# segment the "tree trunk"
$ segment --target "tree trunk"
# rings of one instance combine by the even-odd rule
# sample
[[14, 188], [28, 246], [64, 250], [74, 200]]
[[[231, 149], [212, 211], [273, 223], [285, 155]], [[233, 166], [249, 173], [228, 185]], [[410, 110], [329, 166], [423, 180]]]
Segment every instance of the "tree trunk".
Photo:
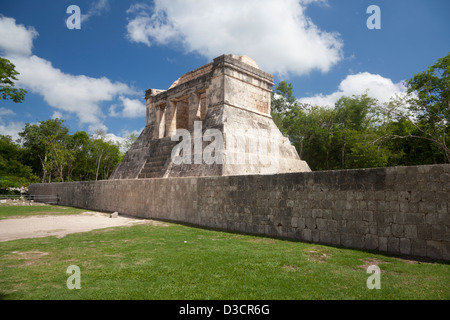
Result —
[[96, 180], [95, 178], [96, 182], [98, 179], [99, 168], [102, 156], [102, 154], [100, 154], [98, 161], [97, 167], [96, 170]]

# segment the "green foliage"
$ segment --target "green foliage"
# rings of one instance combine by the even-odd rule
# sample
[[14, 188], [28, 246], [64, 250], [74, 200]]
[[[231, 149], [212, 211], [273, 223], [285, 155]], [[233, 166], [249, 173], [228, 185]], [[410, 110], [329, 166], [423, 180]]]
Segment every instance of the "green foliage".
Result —
[[7, 188], [19, 188], [23, 186], [26, 186], [31, 182], [37, 181], [37, 177], [33, 173], [32, 168], [22, 163], [23, 151], [18, 145], [13, 142], [10, 136], [6, 136], [0, 135], [0, 193], [11, 193]]
[[413, 137], [428, 140], [432, 142], [441, 148], [447, 162], [450, 162], [450, 140], [449, 136], [450, 126], [450, 53], [439, 60], [427, 70], [414, 76], [405, 83], [411, 98], [408, 100], [410, 112], [417, 118], [417, 121], [411, 121], [415, 124], [416, 130], [421, 132]]
[[450, 162], [450, 137], [448, 133], [450, 129], [450, 54], [440, 60], [426, 71], [416, 75], [405, 83], [408, 90], [408, 96], [394, 98], [388, 104], [382, 104], [367, 94], [341, 97], [335, 104], [334, 108], [299, 104], [293, 95], [293, 86], [282, 80], [276, 87], [272, 96], [272, 117], [282, 133], [288, 137], [297, 150], [301, 158], [307, 161], [312, 170], [328, 170], [410, 165], [420, 165]]
[[24, 130], [19, 133], [22, 148], [16, 145], [15, 148], [21, 149], [22, 157], [22, 163], [31, 171], [38, 176], [42, 182], [56, 182], [90, 180], [108, 179], [117, 164], [121, 161], [122, 157], [119, 146], [110, 141], [107, 141], [104, 134], [96, 134], [90, 137], [87, 133], [83, 131], [72, 134], [69, 133], [69, 128], [65, 126], [64, 121], [59, 119], [50, 119], [45, 121], [41, 121], [37, 124], [26, 124]]
[[19, 88], [14, 88], [14, 81], [18, 81], [17, 76], [19, 74], [15, 69], [15, 65], [8, 60], [0, 57], [0, 99], [10, 99], [16, 103], [22, 102], [25, 98], [26, 90]]

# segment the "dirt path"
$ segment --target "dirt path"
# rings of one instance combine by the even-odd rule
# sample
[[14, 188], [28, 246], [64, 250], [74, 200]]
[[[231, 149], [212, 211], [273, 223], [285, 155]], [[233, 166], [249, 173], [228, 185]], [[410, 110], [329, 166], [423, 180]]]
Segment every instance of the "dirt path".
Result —
[[31, 217], [0, 220], [0, 242], [18, 239], [44, 237], [50, 236], [63, 237], [68, 234], [73, 233], [85, 232], [97, 229], [122, 226], [130, 226], [140, 224], [149, 223], [162, 226], [166, 224], [157, 221], [121, 216], [114, 218], [110, 218], [108, 214], [96, 212], [87, 212], [76, 215], [31, 216]]

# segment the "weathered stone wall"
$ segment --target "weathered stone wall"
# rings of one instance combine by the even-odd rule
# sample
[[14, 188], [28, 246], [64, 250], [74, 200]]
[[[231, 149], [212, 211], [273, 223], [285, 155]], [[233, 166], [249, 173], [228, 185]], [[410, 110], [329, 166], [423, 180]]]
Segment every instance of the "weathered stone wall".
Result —
[[269, 175], [175, 178], [163, 179], [113, 180], [106, 181], [45, 184], [30, 185], [30, 194], [57, 194], [60, 198], [60, 204], [95, 210], [113, 211], [134, 216], [189, 223], [207, 227], [293, 239], [302, 241], [439, 259], [450, 260], [450, 165], [435, 165], [357, 170], [311, 172]]

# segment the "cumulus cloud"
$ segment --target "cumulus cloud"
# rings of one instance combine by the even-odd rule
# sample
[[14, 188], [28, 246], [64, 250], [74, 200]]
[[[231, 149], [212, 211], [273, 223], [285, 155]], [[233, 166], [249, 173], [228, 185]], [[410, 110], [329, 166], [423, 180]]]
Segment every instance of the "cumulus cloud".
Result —
[[23, 25], [17, 25], [15, 19], [7, 17], [0, 15], [0, 50], [6, 53], [11, 56], [22, 55], [26, 56], [31, 55], [33, 44], [33, 39], [37, 37], [38, 35], [37, 31], [32, 27], [26, 27]]
[[130, 41], [149, 45], [177, 45], [187, 52], [195, 52], [209, 59], [227, 53], [250, 56], [266, 71], [283, 75], [303, 75], [315, 70], [326, 72], [341, 60], [343, 43], [339, 34], [322, 30], [305, 14], [305, 7], [314, 3], [326, 4], [326, 0], [245, 0], [170, 0], [155, 0], [153, 6], [140, 3], [131, 6], [127, 12], [129, 16], [127, 28], [127, 36]]
[[373, 74], [366, 72], [356, 74], [347, 76], [338, 86], [338, 90], [328, 95], [318, 94], [311, 97], [305, 97], [298, 100], [299, 102], [313, 105], [326, 106], [333, 106], [338, 99], [344, 96], [360, 95], [366, 93], [370, 96], [375, 98], [382, 103], [387, 102], [396, 95], [402, 95], [406, 94], [406, 89], [402, 82], [395, 83], [390, 79], [377, 74]]
[[[135, 94], [136, 92], [126, 84], [119, 82], [114, 82], [105, 77], [95, 78], [84, 75], [74, 75], [66, 73], [59, 69], [54, 67], [51, 62], [32, 54], [32, 41], [38, 33], [32, 28], [27, 28], [22, 25], [17, 25], [14, 19], [0, 16], [0, 46], [6, 57], [14, 63], [20, 75], [17, 85], [42, 96], [47, 103], [57, 111], [52, 116], [63, 114], [76, 114], [81, 124], [87, 124], [90, 131], [101, 130], [108, 130], [102, 122], [105, 117], [102, 111], [101, 104], [116, 99], [120, 96]], [[126, 104], [126, 115], [136, 112], [136, 105], [122, 97]], [[4, 31], [3, 26], [7, 28], [7, 37], [1, 36]]]
[[131, 99], [120, 95], [119, 100], [122, 102], [123, 108], [121, 112], [116, 111], [118, 107], [116, 104], [112, 105], [109, 110], [110, 112], [110, 116], [117, 117], [121, 116], [127, 118], [142, 118], [146, 116], [146, 105], [139, 100], [135, 99]]
[[110, 101], [119, 94], [128, 93], [132, 93], [132, 90], [125, 84], [118, 82], [115, 83], [104, 77], [100, 78], [94, 78], [83, 75], [71, 75], [63, 72], [55, 67], [48, 61], [33, 55], [25, 58], [17, 58], [13, 60], [17, 68], [20, 72], [19, 85], [29, 89], [31, 91], [40, 94], [49, 105], [60, 110], [77, 114], [81, 123], [95, 124], [99, 123], [104, 116], [102, 112], [100, 104], [104, 101]]
[[9, 135], [14, 141], [18, 139], [19, 139], [19, 132], [23, 131], [23, 129], [25, 125], [25, 123], [21, 122], [8, 122], [6, 125], [0, 117], [0, 135]]

